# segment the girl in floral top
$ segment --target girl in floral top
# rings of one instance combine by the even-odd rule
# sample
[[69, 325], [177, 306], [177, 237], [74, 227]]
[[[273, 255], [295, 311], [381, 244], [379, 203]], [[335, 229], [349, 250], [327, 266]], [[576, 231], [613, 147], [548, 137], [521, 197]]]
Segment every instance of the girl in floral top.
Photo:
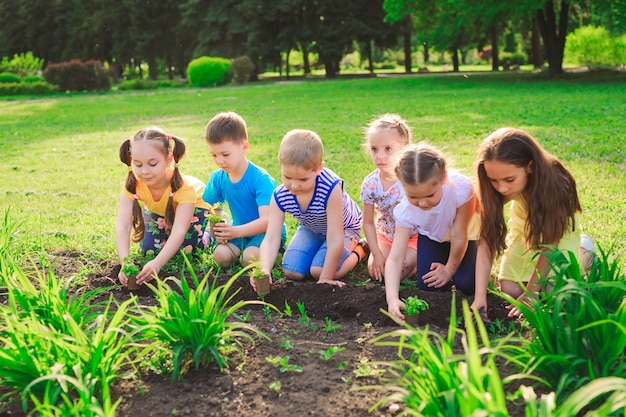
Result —
[[[366, 130], [366, 140], [364, 144], [371, 157], [376, 169], [367, 176], [362, 183], [360, 198], [362, 202], [363, 224], [364, 235], [370, 250], [370, 255], [368, 261], [368, 269], [370, 276], [379, 281], [383, 279], [386, 261], [390, 252], [395, 232], [395, 221], [393, 215], [393, 209], [401, 200], [404, 194], [402, 186], [395, 174], [393, 159], [394, 154], [410, 143], [411, 133], [406, 121], [396, 114], [384, 114], [370, 123]], [[402, 277], [414, 276], [416, 272], [417, 250], [417, 230], [411, 230], [411, 235], [405, 255], [402, 270]]]

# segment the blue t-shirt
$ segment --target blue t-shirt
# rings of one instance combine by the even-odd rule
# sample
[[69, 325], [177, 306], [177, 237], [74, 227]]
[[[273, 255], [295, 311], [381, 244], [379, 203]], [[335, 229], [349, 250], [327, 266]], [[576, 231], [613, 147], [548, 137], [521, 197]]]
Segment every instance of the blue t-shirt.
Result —
[[[273, 190], [276, 188], [277, 182], [263, 169], [248, 161], [248, 166], [242, 178], [236, 183], [232, 183], [224, 170], [220, 169], [214, 172], [210, 177], [202, 197], [204, 201], [210, 204], [227, 202], [232, 216], [232, 224], [235, 226], [249, 223], [259, 218], [258, 208], [262, 206], [269, 206]], [[283, 224], [283, 234], [286, 234], [286, 229]]]
[[280, 185], [274, 192], [274, 198], [279, 208], [284, 212], [289, 213], [304, 226], [318, 233], [325, 235], [327, 234], [327, 214], [326, 210], [329, 197], [334, 187], [338, 185], [342, 188], [343, 210], [343, 224], [344, 230], [355, 230], [361, 232], [362, 215], [358, 206], [349, 196], [343, 188], [343, 180], [333, 172], [327, 168], [323, 168], [320, 174], [316, 178], [316, 184], [312, 199], [306, 210], [302, 212], [298, 203], [296, 196], [288, 190], [284, 185]]

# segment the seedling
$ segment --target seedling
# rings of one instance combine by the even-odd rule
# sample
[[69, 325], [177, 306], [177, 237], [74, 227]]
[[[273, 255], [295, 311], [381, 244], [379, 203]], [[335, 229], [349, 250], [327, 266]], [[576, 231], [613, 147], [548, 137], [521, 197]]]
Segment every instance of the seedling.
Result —
[[290, 350], [293, 349], [294, 345], [292, 341], [290, 340], [289, 336], [284, 336], [280, 345], [282, 347], [286, 350]]
[[250, 272], [250, 276], [255, 280], [256, 287], [256, 291], [259, 296], [262, 297], [270, 293], [270, 284], [269, 275], [262, 272], [260, 268], [257, 263], [257, 266], [253, 267]]
[[279, 365], [279, 372], [283, 373], [288, 372], [302, 372], [302, 367], [298, 365], [294, 364], [289, 364], [290, 356], [275, 356], [273, 357], [265, 357], [266, 361], [270, 363]]
[[245, 310], [247, 311], [243, 314], [233, 313], [233, 316], [239, 320], [244, 323], [246, 323], [250, 322], [251, 318], [251, 310]]
[[416, 295], [401, 300], [405, 303], [405, 316], [413, 316], [419, 314], [419, 312], [428, 309], [429, 305], [426, 301], [421, 299]]
[[277, 394], [280, 393], [282, 385], [282, 383], [278, 380], [276, 380], [271, 383], [270, 382], [269, 388], [276, 392]]
[[301, 317], [298, 321], [303, 324], [307, 324], [307, 326], [310, 322], [310, 319], [307, 314], [305, 310], [305, 307], [303, 302], [297, 301], [296, 304], [299, 311]]
[[330, 318], [329, 317], [325, 317], [325, 325], [323, 328], [324, 331], [329, 332], [333, 332], [340, 328], [342, 324], [338, 323], [334, 324]]
[[133, 260], [130, 256], [124, 258], [122, 267], [121, 272], [125, 274], [128, 279], [127, 286], [129, 290], [135, 290], [139, 289], [139, 285], [137, 285], [136, 280], [136, 276], [140, 271], [139, 267], [136, 266]]
[[369, 362], [367, 358], [363, 357], [360, 361], [358, 366], [353, 372], [357, 378], [372, 377], [376, 377], [384, 372], [384, 370], [378, 368], [374, 365]]
[[285, 301], [285, 310], [284, 308], [283, 314], [289, 317], [291, 317], [293, 313], [292, 308], [287, 301], [286, 299]]
[[338, 363], [337, 368], [339, 370], [345, 370], [345, 368], [349, 365], [350, 361], [350, 359], [346, 359]]
[[331, 347], [330, 347], [325, 350], [319, 350], [318, 353], [319, 353], [321, 358], [324, 362], [328, 362], [329, 361], [338, 353], [345, 350], [346, 349], [344, 347], [334, 346]]
[[210, 206], [209, 209], [210, 215], [209, 213], [208, 219], [210, 222], [217, 223], [223, 220], [223, 214], [224, 214], [222, 206], [220, 202], [216, 202], [216, 203]]
[[268, 322], [272, 322], [271, 308], [267, 305], [263, 307], [263, 312], [265, 315]]

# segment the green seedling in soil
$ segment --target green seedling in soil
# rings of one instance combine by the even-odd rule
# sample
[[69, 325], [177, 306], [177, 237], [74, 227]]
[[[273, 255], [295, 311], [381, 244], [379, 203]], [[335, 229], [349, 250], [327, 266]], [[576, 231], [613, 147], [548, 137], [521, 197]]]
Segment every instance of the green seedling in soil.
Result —
[[319, 353], [321, 358], [324, 362], [328, 362], [329, 361], [338, 353], [345, 350], [346, 349], [344, 347], [334, 346], [331, 347], [330, 347], [325, 350], [319, 350], [318, 353]]
[[370, 322], [367, 322], [363, 324], [364, 328], [369, 329], [367, 328], [372, 328], [373, 326], [374, 325]]
[[488, 327], [488, 332], [493, 336], [503, 336], [516, 331], [515, 323], [512, 321], [507, 321], [498, 317], [491, 322]]
[[332, 321], [329, 317], [325, 317], [325, 325], [323, 328], [324, 331], [329, 332], [334, 332], [341, 327], [341, 324], [339, 323], [332, 323]]
[[418, 289], [418, 285], [416, 280], [408, 279], [403, 279], [400, 284], [399, 290], [413, 289]]
[[349, 365], [350, 361], [350, 359], [346, 359], [338, 363], [337, 368], [339, 370], [345, 370], [348, 365]]
[[343, 376], [342, 375], [341, 380], [347, 384], [351, 384], [352, 382], [352, 377], [350, 376]]
[[294, 364], [289, 364], [290, 356], [275, 356], [273, 357], [265, 357], [266, 361], [273, 364], [279, 365], [279, 372], [283, 373], [288, 372], [302, 372], [303, 370], [301, 366]]
[[125, 257], [123, 263], [121, 270], [127, 277], [131, 275], [135, 275], [139, 273], [140, 271], [139, 267], [137, 267], [134, 263], [133, 259], [130, 257]]
[[292, 308], [289, 304], [287, 300], [285, 300], [285, 310], [284, 308], [283, 314], [289, 317], [291, 317], [293, 313]]
[[386, 371], [379, 369], [374, 365], [369, 362], [367, 358], [363, 357], [365, 358], [361, 358], [357, 367], [353, 372], [357, 378], [376, 377], [384, 373]]
[[263, 312], [265, 315], [268, 322], [272, 322], [271, 308], [268, 306], [264, 306], [263, 308]]
[[276, 392], [276, 393], [280, 393], [282, 386], [282, 385], [281, 381], [277, 380], [274, 380], [271, 384], [270, 382], [269, 388]]
[[299, 311], [301, 317], [298, 321], [303, 324], [308, 324], [310, 323], [310, 319], [307, 314], [305, 310], [305, 307], [303, 302], [297, 301], [296, 304]]
[[280, 344], [280, 346], [286, 350], [290, 350], [293, 349], [294, 345], [292, 341], [290, 340], [289, 336], [284, 336]]
[[251, 310], [245, 310], [247, 311], [243, 314], [233, 313], [233, 316], [239, 320], [244, 323], [249, 323], [251, 319]]

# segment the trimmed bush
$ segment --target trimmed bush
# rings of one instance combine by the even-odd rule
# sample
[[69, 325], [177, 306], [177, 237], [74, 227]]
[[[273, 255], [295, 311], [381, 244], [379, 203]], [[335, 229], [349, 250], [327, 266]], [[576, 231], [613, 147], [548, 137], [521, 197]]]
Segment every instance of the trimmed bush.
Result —
[[101, 91], [110, 90], [111, 86], [111, 81], [108, 73], [100, 62], [95, 60], [91, 60], [83, 62], [79, 60], [73, 60], [68, 62], [50, 64], [44, 71], [43, 75], [47, 82], [58, 85], [62, 91]]
[[44, 59], [36, 58], [31, 51], [19, 54], [14, 54], [12, 58], [9, 61], [8, 57], [4, 57], [0, 63], [0, 72], [4, 72], [4, 71], [13, 73], [23, 77], [36, 74], [40, 72], [44, 63]]
[[27, 95], [35, 95], [50, 94], [59, 92], [59, 87], [48, 83], [44, 81], [36, 81], [34, 82], [6, 83], [0, 83], [0, 96]]
[[517, 52], [512, 53], [510, 52], [502, 52], [499, 57], [499, 61], [503, 66], [505, 65], [509, 66], [517, 65], [517, 66], [526, 64], [528, 59], [526, 54]]
[[27, 76], [22, 79], [22, 81], [27, 83], [38, 82], [45, 82], [45, 80], [42, 76], [34, 75], [30, 75], [32, 76]]
[[1, 73], [0, 74], [0, 84], [3, 83], [17, 83], [21, 82], [21, 78], [17, 75], [9, 72], [3, 72]]
[[247, 56], [241, 56], [233, 59], [231, 69], [233, 74], [233, 78], [237, 83], [242, 84], [248, 81], [253, 73], [255, 66], [252, 60]]
[[203, 56], [195, 59], [190, 62], [187, 68], [187, 76], [190, 84], [195, 87], [208, 87], [225, 84], [230, 81], [229, 70], [231, 63], [228, 59], [216, 57]]

